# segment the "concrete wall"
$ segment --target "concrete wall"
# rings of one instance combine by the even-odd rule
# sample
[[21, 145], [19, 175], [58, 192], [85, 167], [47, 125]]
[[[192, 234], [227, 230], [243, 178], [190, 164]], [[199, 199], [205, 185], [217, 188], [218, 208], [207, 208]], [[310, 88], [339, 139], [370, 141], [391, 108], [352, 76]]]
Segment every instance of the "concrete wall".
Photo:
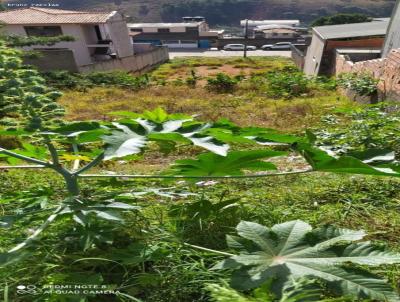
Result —
[[307, 52], [307, 46], [293, 46], [292, 44], [291, 48], [292, 52], [291, 57], [297, 67], [301, 70], [303, 70], [304, 69], [305, 59]]
[[165, 62], [169, 59], [169, 53], [167, 47], [156, 47], [152, 51], [143, 53], [138, 53], [132, 56], [118, 59], [113, 59], [108, 61], [100, 62], [84, 66], [79, 66], [79, 71], [84, 73], [96, 71], [124, 70], [136, 73], [141, 73], [146, 72], [155, 66]]
[[400, 0], [398, 0], [393, 12], [387, 35], [386, 36], [385, 44], [383, 50], [383, 57], [386, 57], [392, 49], [396, 49], [400, 48]]
[[75, 61], [74, 55], [72, 50], [59, 50], [53, 49], [55, 50], [49, 50], [37, 51], [40, 57], [34, 58], [24, 58], [24, 64], [36, 66], [40, 71], [61, 70], [66, 70], [72, 72], [78, 72], [78, 67]]
[[336, 75], [343, 73], [367, 73], [379, 80], [378, 88], [381, 99], [393, 100], [400, 101], [400, 49], [395, 49], [388, 53], [387, 58], [356, 62], [356, 63], [346, 60], [345, 56], [338, 54], [336, 61]]
[[106, 30], [110, 37], [109, 37], [113, 42], [113, 46], [116, 53], [119, 58], [129, 57], [133, 55], [133, 50], [132, 43], [127, 26], [126, 22], [118, 12], [112, 17], [111, 17], [107, 23], [103, 26], [107, 29]]
[[312, 39], [311, 45], [309, 46], [305, 60], [304, 67], [304, 73], [309, 76], [314, 76], [318, 75], [325, 47], [325, 40], [322, 39], [318, 34], [314, 33]]

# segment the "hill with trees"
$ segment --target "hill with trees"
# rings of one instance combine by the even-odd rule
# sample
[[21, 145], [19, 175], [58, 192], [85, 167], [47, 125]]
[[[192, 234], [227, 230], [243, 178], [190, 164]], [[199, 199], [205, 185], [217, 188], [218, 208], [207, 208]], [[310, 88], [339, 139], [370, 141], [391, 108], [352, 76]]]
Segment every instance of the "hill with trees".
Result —
[[200, 0], [87, 0], [83, 1], [79, 0], [60, 0], [56, 1], [34, 0], [6, 0], [7, 3], [27, 3], [44, 4], [53, 2], [59, 4], [60, 8], [71, 9], [119, 9], [126, 13], [130, 17], [132, 21], [149, 22], [166, 21], [178, 21], [182, 16], [191, 15], [198, 15], [205, 16], [211, 25], [238, 25], [239, 20], [244, 18], [263, 19], [299, 19], [305, 23], [310, 23], [317, 18], [338, 13], [358, 13], [370, 15], [374, 17], [388, 17], [391, 13], [395, 0], [336, 0], [332, 1], [320, 0]]

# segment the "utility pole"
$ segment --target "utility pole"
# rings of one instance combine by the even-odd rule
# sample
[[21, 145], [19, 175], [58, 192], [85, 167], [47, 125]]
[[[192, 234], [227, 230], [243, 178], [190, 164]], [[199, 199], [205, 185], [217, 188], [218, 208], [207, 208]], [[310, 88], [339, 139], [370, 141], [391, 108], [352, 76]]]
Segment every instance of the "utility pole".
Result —
[[248, 25], [249, 21], [250, 20], [246, 19], [245, 28], [245, 36], [244, 51], [243, 57], [246, 58], [247, 58], [247, 53], [248, 37]]

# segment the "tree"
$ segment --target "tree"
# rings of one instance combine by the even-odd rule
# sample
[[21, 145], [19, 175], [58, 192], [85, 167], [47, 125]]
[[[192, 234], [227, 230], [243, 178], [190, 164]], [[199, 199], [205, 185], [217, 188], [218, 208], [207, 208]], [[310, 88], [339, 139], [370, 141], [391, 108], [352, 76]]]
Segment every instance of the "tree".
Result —
[[371, 22], [373, 19], [369, 16], [363, 14], [355, 13], [354, 14], [340, 13], [341, 14], [337, 14], [329, 16], [321, 17], [312, 22], [311, 25], [312, 27], [319, 26], [330, 25], [349, 24], [354, 23]]

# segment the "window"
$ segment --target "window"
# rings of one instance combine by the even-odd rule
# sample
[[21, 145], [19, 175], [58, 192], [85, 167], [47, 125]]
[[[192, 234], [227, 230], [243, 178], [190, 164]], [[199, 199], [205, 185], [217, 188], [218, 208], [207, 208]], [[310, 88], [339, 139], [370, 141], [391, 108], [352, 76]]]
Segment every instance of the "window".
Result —
[[143, 32], [143, 29], [141, 28], [131, 28], [131, 30], [130, 28], [131, 32]]
[[198, 33], [199, 31], [200, 30], [196, 27], [186, 27], [186, 32], [189, 33]]
[[63, 34], [60, 26], [28, 26], [24, 28], [28, 36], [50, 37], [59, 36]]
[[170, 31], [170, 29], [168, 28], [158, 28], [158, 33], [169, 33]]

